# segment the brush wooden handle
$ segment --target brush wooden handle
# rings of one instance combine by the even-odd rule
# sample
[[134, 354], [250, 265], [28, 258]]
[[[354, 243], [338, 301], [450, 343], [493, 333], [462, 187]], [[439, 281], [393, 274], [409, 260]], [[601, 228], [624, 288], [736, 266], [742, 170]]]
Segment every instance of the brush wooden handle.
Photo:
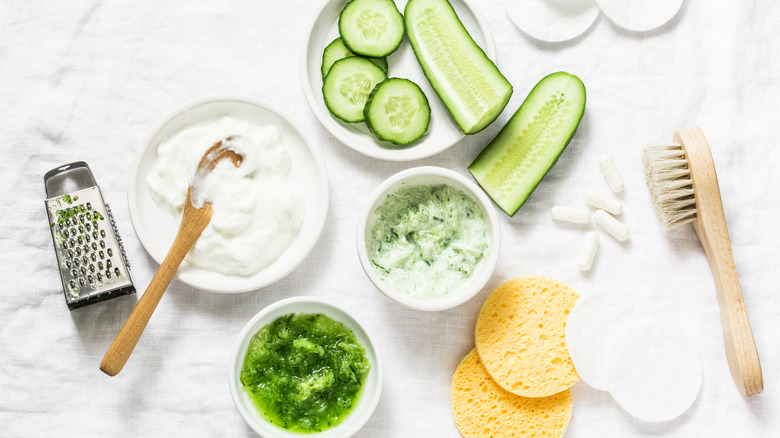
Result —
[[211, 204], [206, 204], [200, 209], [193, 208], [188, 197], [181, 224], [176, 237], [169, 251], [149, 285], [102, 359], [100, 369], [109, 376], [114, 376], [120, 372], [131, 355], [154, 311], [178, 268], [188, 252], [210, 221], [212, 211]]
[[711, 268], [717, 290], [723, 329], [726, 354], [732, 376], [740, 392], [745, 396], [757, 394], [763, 391], [763, 378], [758, 354], [744, 303], [732, 253], [716, 172], [708, 143], [700, 128], [692, 128], [674, 133], [674, 140], [680, 143], [685, 151], [696, 200], [697, 217], [693, 224], [700, 239]]

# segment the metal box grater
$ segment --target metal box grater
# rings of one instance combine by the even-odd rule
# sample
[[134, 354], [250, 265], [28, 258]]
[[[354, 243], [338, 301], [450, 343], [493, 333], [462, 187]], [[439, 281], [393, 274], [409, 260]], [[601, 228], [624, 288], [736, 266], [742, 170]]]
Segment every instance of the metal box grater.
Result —
[[70, 310], [115, 297], [135, 293], [125, 252], [109, 207], [105, 204], [101, 193], [87, 164], [80, 161], [61, 166], [46, 173], [44, 177], [47, 198], [45, 202], [66, 301]]

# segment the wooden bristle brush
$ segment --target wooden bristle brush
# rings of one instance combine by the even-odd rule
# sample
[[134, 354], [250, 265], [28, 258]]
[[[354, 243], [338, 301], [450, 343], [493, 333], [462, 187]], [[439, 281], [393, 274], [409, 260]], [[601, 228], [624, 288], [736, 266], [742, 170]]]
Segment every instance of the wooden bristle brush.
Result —
[[675, 132], [672, 144], [645, 146], [643, 153], [643, 162], [648, 186], [657, 216], [665, 230], [687, 223], [692, 222], [704, 249], [715, 281], [720, 308], [727, 357], [732, 376], [740, 392], [746, 397], [763, 391], [763, 378], [757, 350], [744, 304], [733, 257], [715, 169], [710, 149], [702, 130], [697, 127]]

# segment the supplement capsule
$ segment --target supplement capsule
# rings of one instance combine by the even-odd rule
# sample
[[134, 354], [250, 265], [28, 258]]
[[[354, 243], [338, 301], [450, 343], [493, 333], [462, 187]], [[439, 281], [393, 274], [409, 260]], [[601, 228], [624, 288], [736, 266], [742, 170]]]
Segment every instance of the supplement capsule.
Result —
[[587, 190], [585, 193], [584, 198], [587, 203], [595, 208], [605, 210], [613, 214], [620, 214], [622, 211], [622, 203], [617, 199], [610, 195], [592, 190]]
[[579, 270], [584, 272], [589, 270], [591, 267], [597, 250], [599, 237], [595, 231], [589, 231], [586, 236], [585, 240], [580, 250], [577, 265]]
[[589, 223], [591, 218], [591, 214], [589, 210], [581, 208], [557, 205], [552, 207], [551, 212], [553, 219], [572, 223], [583, 224]]
[[622, 192], [624, 189], [624, 183], [622, 178], [614, 161], [610, 155], [604, 153], [599, 160], [599, 165], [601, 172], [610, 188], [614, 193]]
[[629, 235], [629, 231], [626, 226], [604, 210], [598, 210], [592, 214], [594, 221], [616, 239], [619, 241], [624, 241], [628, 239]]

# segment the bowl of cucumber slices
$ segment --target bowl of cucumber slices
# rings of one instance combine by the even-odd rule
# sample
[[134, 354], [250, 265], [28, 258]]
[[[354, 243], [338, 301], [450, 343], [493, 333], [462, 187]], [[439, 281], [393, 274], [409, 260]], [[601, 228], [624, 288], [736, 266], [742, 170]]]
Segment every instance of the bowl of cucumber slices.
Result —
[[[301, 54], [300, 73], [304, 94], [315, 116], [328, 131], [347, 146], [362, 154], [383, 160], [404, 161], [426, 158], [446, 150], [467, 135], [481, 130], [499, 115], [511, 95], [511, 87], [502, 76], [494, 81], [495, 46], [492, 35], [483, 16], [471, 0], [325, 0], [317, 11]], [[433, 22], [424, 14], [431, 10], [436, 11]], [[475, 113], [468, 108], [488, 108], [484, 113]]]

